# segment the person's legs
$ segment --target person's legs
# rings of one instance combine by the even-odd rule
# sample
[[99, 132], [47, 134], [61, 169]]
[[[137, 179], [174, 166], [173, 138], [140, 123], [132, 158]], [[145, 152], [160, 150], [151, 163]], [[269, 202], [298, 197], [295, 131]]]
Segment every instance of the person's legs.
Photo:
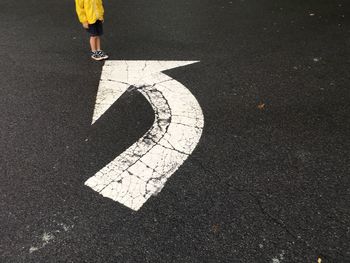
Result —
[[109, 57], [103, 50], [102, 52], [101, 45], [101, 39], [102, 38], [98, 37], [96, 39], [96, 46], [97, 52], [103, 60], [104, 59], [108, 59]]
[[95, 41], [96, 47], [96, 49], [97, 51], [101, 51], [101, 41], [100, 36], [97, 36], [96, 39], [96, 43]]
[[100, 52], [98, 48], [97, 43], [100, 41], [96, 40], [100, 38], [97, 36], [91, 36], [90, 38], [91, 54], [91, 58], [95, 60], [101, 60], [106, 59], [98, 52]]
[[91, 36], [90, 39], [90, 43], [91, 51], [93, 52], [95, 52], [100, 49], [97, 48], [97, 39], [100, 37], [96, 36]]
[[92, 24], [89, 25], [88, 31], [90, 34], [90, 45], [92, 53], [91, 58], [93, 58], [95, 60], [99, 60], [108, 59], [108, 55], [105, 54], [101, 49], [101, 40], [100, 36], [103, 35], [103, 29], [102, 22], [98, 20], [96, 23]]

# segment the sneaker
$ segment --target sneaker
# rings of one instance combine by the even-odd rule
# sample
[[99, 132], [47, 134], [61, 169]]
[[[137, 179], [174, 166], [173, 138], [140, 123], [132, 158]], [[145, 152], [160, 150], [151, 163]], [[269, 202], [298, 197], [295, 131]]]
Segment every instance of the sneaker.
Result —
[[101, 51], [97, 51], [97, 53], [103, 60], [104, 58], [104, 60], [109, 58], [109, 57], [104, 51], [100, 50]]
[[97, 51], [95, 52], [91, 52], [91, 57], [93, 60], [100, 61], [104, 59], [99, 55], [99, 53]]

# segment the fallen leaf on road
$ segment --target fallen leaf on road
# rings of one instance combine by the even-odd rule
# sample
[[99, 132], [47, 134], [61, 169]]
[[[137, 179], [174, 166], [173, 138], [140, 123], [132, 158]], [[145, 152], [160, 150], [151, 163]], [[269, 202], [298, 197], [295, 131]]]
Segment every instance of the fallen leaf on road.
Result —
[[265, 108], [265, 104], [263, 103], [259, 104], [257, 107], [259, 108], [257, 109], [263, 110]]
[[216, 224], [212, 226], [212, 232], [215, 233], [219, 232], [220, 226], [217, 224]]

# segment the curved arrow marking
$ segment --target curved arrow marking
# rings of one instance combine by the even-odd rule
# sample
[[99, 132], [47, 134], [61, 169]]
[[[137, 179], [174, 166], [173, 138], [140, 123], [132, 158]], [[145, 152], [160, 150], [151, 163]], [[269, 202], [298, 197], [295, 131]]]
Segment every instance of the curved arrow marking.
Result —
[[136, 211], [152, 196], [160, 192], [169, 177], [178, 169], [194, 150], [200, 139], [204, 123], [203, 113], [200, 106], [195, 98], [187, 88], [177, 81], [166, 75], [162, 71], [195, 63], [199, 61], [106, 61], [102, 73], [92, 123], [99, 119], [102, 114], [125, 92], [129, 89], [134, 89], [140, 92], [149, 102], [155, 112], [155, 120], [152, 127], [135, 143], [92, 177], [84, 183], [102, 195], [120, 203]]

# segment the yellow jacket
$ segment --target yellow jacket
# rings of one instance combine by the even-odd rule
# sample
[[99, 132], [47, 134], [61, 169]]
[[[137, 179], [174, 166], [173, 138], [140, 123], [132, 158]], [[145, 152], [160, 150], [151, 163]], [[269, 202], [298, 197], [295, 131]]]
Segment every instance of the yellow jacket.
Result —
[[93, 24], [98, 20], [104, 20], [104, 10], [102, 0], [75, 0], [76, 7], [76, 11], [80, 22], [83, 23], [88, 22], [89, 24]]

